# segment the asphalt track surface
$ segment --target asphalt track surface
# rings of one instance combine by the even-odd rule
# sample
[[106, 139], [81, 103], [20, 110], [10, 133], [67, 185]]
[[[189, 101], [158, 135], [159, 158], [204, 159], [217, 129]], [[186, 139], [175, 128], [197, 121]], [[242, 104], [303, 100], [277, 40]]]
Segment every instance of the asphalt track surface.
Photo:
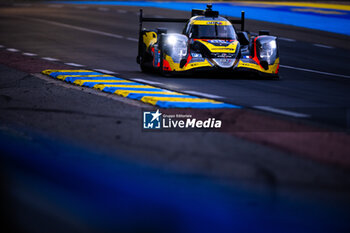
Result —
[[[130, 79], [139, 79], [143, 82], [182, 92], [189, 92], [205, 97], [209, 95], [214, 99], [251, 108], [258, 106], [269, 112], [261, 112], [293, 121], [301, 121], [320, 126], [328, 127], [336, 131], [348, 131], [350, 96], [349, 37], [323, 32], [248, 20], [246, 29], [256, 32], [260, 29], [270, 30], [272, 35], [280, 35], [281, 80], [277, 81], [237, 77], [163, 77], [157, 74], [149, 74], [141, 73], [135, 61], [137, 51], [138, 7], [116, 7], [57, 5], [36, 4], [31, 6], [23, 6], [0, 8], [0, 45], [20, 50], [14, 53], [31, 53], [63, 67], [65, 63], [81, 64], [92, 69], [101, 69], [114, 72], [123, 77]], [[105, 98], [94, 94], [83, 92], [78, 88], [69, 89], [59, 84], [49, 82], [44, 77], [40, 79], [1, 65], [1, 71], [6, 79], [2, 80], [4, 86], [1, 100], [5, 114], [0, 114], [3, 122], [41, 130], [50, 135], [55, 135], [73, 143], [81, 142], [99, 150], [120, 150], [126, 152], [127, 157], [162, 166], [167, 169], [180, 169], [184, 174], [220, 177], [220, 182], [231, 185], [237, 181], [251, 184], [262, 193], [272, 196], [276, 204], [276, 195], [291, 195], [314, 198], [315, 203], [324, 203], [331, 199], [331, 207], [342, 205], [345, 209], [348, 205], [349, 179], [348, 170], [306, 159], [295, 154], [244, 140], [225, 134], [167, 133], [163, 134], [151, 133], [144, 135], [141, 131], [140, 112], [139, 107], [148, 107], [134, 102], [133, 107], [119, 99]], [[160, 17], [188, 17], [189, 13], [162, 9], [148, 8], [143, 10], [147, 16]], [[183, 25], [166, 25], [170, 31], [180, 31]], [[345, 218], [337, 218], [341, 227], [346, 222]], [[12, 93], [5, 88], [16, 87], [17, 94]], [[13, 82], [7, 82], [10, 76]], [[227, 151], [236, 152], [229, 155]], [[334, 227], [331, 223], [328, 227]]]
[[[1, 22], [3, 33], [0, 43], [28, 52], [65, 61], [71, 61], [91, 67], [114, 71], [129, 78], [140, 79], [158, 83], [159, 86], [184, 92], [189, 91], [195, 91], [198, 95], [205, 94], [216, 96], [226, 102], [247, 107], [261, 106], [265, 109], [274, 111], [285, 110], [303, 114], [312, 120], [321, 121], [346, 130], [348, 124], [350, 99], [348, 91], [349, 87], [350, 69], [346, 62], [350, 59], [348, 37], [322, 32], [252, 21], [248, 20], [246, 29], [256, 33], [260, 28], [270, 30], [272, 35], [280, 36], [281, 71], [280, 69], [281, 80], [277, 82], [272, 81], [250, 80], [240, 77], [218, 77], [210, 76], [199, 78], [190, 77], [184, 78], [165, 78], [158, 75], [140, 73], [139, 67], [135, 62], [135, 55], [137, 51], [137, 35], [138, 23], [136, 7], [85, 7], [67, 5], [61, 8], [62, 5], [40, 6], [33, 8], [16, 8], [5, 10]], [[145, 14], [149, 16], [166, 17], [188, 17], [188, 13], [184, 13], [168, 10], [159, 10], [150, 8], [145, 10]], [[164, 25], [171, 31], [180, 31], [183, 25], [179, 24], [169, 25]], [[146, 24], [145, 27], [155, 28], [159, 25]], [[303, 41], [304, 39], [313, 43]]]

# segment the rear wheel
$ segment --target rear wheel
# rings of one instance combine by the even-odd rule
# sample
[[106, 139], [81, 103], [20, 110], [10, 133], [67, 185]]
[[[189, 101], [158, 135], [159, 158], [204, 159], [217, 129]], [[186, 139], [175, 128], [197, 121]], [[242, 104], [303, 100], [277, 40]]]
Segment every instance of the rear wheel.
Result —
[[140, 63], [140, 68], [142, 72], [148, 72], [152, 69], [143, 62]]
[[152, 69], [152, 56], [150, 55], [145, 51], [143, 51], [140, 61], [140, 68], [142, 72], [150, 72]]

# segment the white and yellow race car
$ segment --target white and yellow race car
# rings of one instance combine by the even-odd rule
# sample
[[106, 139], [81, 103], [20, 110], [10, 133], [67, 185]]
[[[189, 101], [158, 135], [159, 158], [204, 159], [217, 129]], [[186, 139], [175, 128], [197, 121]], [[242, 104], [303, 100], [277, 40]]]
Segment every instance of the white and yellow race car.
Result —
[[[260, 31], [258, 36], [251, 36], [248, 32], [244, 31], [244, 13], [243, 11], [240, 20], [229, 20], [220, 16], [217, 11], [213, 11], [210, 4], [206, 10], [192, 10], [192, 17], [189, 19], [151, 18], [144, 18], [140, 9], [140, 20], [139, 43], [137, 61], [140, 65], [142, 71], [158, 70], [163, 74], [168, 74], [207, 71], [221, 72], [219, 71], [230, 72], [238, 71], [249, 72], [255, 72], [267, 77], [278, 78], [279, 64], [279, 56], [277, 38], [269, 35], [268, 31]], [[158, 28], [154, 30], [150, 30], [142, 28], [143, 22], [171, 22], [186, 23], [183, 33], [167, 33], [167, 29], [163, 28]], [[241, 24], [241, 31], [236, 31], [234, 24]]]

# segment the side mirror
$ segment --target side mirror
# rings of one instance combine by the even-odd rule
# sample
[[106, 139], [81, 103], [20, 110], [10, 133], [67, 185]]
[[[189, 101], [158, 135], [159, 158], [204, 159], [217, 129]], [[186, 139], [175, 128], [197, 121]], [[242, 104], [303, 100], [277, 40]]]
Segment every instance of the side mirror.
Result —
[[157, 29], [157, 33], [158, 35], [163, 34], [167, 34], [167, 28], [157, 28], [156, 31]]
[[259, 32], [259, 36], [266, 35], [270, 35], [270, 31], [266, 30], [260, 30]]

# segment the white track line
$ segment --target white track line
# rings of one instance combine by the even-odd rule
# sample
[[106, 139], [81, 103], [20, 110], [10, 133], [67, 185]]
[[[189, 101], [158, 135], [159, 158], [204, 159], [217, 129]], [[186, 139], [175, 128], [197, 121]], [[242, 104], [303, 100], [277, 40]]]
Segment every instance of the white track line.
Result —
[[143, 79], [131, 79], [134, 81], [141, 82], [153, 85], [161, 84], [162, 83], [147, 80]]
[[52, 61], [59, 61], [59, 59], [48, 57], [42, 57], [43, 60]]
[[111, 37], [120, 39], [124, 38], [123, 36], [111, 33], [104, 32], [96, 30], [80, 27], [79, 26], [75, 26], [67, 24], [60, 23], [52, 21], [39, 19], [33, 18], [23, 18], [27, 20], [31, 20], [45, 23], [58, 26], [64, 27], [68, 28], [82, 31], [92, 33], [101, 35]]
[[272, 107], [266, 106], [253, 106], [253, 108], [261, 110], [267, 111], [284, 115], [300, 118], [309, 118], [310, 116], [311, 115], [300, 113], [299, 113], [291, 111], [284, 110]]
[[297, 40], [293, 39], [281, 37], [278, 37], [279, 41], [280, 40], [291, 42], [295, 42]]
[[6, 46], [0, 45], [0, 48], [4, 48]]
[[101, 11], [110, 11], [110, 9], [109, 8], [99, 7], [98, 10]]
[[116, 11], [119, 13], [127, 13], [127, 11], [126, 10], [122, 10], [120, 9]]
[[346, 75], [330, 73], [329, 72], [325, 72], [314, 70], [302, 68], [289, 66], [287, 65], [280, 65], [280, 67], [291, 69], [303, 71], [315, 73], [326, 75], [338, 77], [345, 78], [350, 78], [350, 76]]
[[130, 41], [138, 42], [138, 39], [129, 37], [125, 38]]
[[211, 94], [199, 92], [197, 91], [181, 91], [187, 94], [197, 95], [203, 97], [218, 99], [224, 98], [224, 97]]
[[23, 55], [28, 56], [37, 56], [37, 54], [32, 53], [28, 53], [24, 52], [26, 53], [22, 53]]
[[6, 51], [15, 52], [19, 52], [20, 50], [13, 48], [9, 48], [5, 50], [8, 50]]
[[80, 67], [84, 67], [85, 66], [80, 64], [74, 63], [63, 63], [70, 66]]
[[103, 69], [94, 69], [92, 70], [96, 71], [108, 74], [118, 74], [118, 73], [111, 71]]
[[323, 48], [332, 49], [335, 47], [319, 44], [312, 44], [315, 46]]

